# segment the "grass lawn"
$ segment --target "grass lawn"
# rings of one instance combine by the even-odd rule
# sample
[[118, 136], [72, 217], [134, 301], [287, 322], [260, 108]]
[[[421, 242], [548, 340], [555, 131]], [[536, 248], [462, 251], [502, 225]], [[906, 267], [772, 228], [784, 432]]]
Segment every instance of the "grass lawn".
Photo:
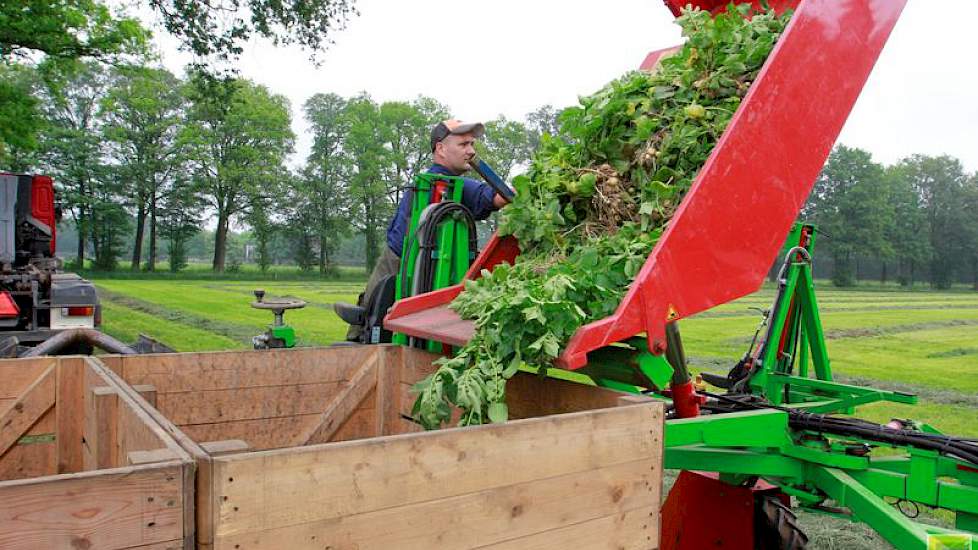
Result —
[[[945, 292], [855, 289], [837, 290], [823, 284], [818, 296], [834, 374], [859, 383], [875, 383], [920, 392], [923, 403], [917, 407], [881, 404], [863, 409], [876, 416], [914, 416], [954, 433], [978, 434], [978, 358], [978, 293], [964, 290]], [[335, 301], [353, 302], [365, 283], [362, 277], [335, 281], [275, 281], [128, 279], [96, 279], [105, 303], [104, 329], [127, 342], [142, 331], [181, 351], [249, 348], [251, 336], [261, 333], [273, 318], [270, 313], [250, 308], [254, 288], [264, 288], [269, 295], [300, 297], [310, 304], [304, 309], [285, 313], [287, 322], [296, 328], [300, 345], [326, 345], [342, 339], [347, 328], [331, 310]], [[694, 368], [725, 373], [745, 351], [761, 316], [753, 308], [769, 307], [774, 289], [766, 288], [757, 293], [681, 322], [683, 337]]]

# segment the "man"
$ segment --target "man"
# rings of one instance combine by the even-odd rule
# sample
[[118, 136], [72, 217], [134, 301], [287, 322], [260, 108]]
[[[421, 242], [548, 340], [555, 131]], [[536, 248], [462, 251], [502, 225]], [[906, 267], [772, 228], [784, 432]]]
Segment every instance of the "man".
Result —
[[[437, 124], [431, 131], [431, 145], [433, 156], [433, 165], [428, 169], [428, 173], [460, 176], [470, 170], [469, 162], [476, 154], [474, 147], [475, 142], [484, 135], [485, 129], [483, 123], [466, 123], [456, 120], [446, 120]], [[387, 232], [387, 245], [369, 277], [365, 291], [359, 296], [358, 305], [365, 306], [365, 302], [384, 278], [397, 273], [405, 237], [410, 220], [412, 191], [408, 189], [402, 196], [395, 215], [389, 225]], [[462, 195], [462, 202], [472, 213], [476, 220], [484, 220], [494, 211], [499, 209], [507, 203], [506, 199], [494, 191], [489, 185], [470, 178], [465, 178]], [[351, 324], [346, 337], [351, 341], [358, 341], [362, 327]]]

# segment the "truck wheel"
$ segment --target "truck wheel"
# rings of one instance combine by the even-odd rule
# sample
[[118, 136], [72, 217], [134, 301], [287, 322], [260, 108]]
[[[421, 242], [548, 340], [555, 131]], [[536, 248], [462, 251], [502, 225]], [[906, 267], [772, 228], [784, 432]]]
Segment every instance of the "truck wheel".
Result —
[[796, 516], [790, 508], [782, 502], [778, 495], [770, 494], [764, 494], [757, 497], [755, 508], [755, 548], [759, 550], [801, 550], [805, 548], [808, 542], [808, 538], [798, 525]]

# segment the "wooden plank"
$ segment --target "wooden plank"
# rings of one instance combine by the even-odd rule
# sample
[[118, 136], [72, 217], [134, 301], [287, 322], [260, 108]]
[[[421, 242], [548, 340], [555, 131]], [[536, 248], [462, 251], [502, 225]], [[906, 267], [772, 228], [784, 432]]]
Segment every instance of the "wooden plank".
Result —
[[[216, 546], [220, 548], [258, 549], [287, 548], [297, 550], [329, 548], [367, 550], [425, 550], [433, 548], [469, 548], [509, 541], [518, 537], [527, 537], [636, 509], [646, 510], [659, 505], [658, 482], [661, 463], [650, 457], [640, 460], [498, 487], [451, 497], [426, 501], [254, 532], [219, 535]], [[577, 544], [563, 547], [544, 546], [548, 548], [589, 548]], [[612, 538], [612, 533], [603, 533], [605, 537]], [[629, 528], [641, 527], [628, 523]]]
[[118, 423], [119, 457], [127, 456], [134, 451], [152, 451], [167, 446], [165, 441], [157, 434], [147, 422], [128, 406], [119, 406], [118, 411]]
[[94, 548], [117, 549], [179, 539], [183, 536], [181, 476], [182, 465], [173, 462], [150, 467], [135, 467], [104, 471], [48, 477], [40, 479], [0, 483], [0, 548], [7, 550], [32, 550], [40, 548]]
[[220, 535], [259, 531], [276, 527], [316, 521], [452, 496], [648, 458], [661, 462], [662, 404], [647, 404], [518, 421], [508, 423], [406, 435], [380, 437], [364, 440], [215, 458], [214, 495], [219, 495]]
[[503, 542], [479, 547], [477, 550], [564, 550], [574, 548], [600, 550], [656, 550], [659, 546], [659, 505], [627, 510], [620, 514], [612, 515]]
[[185, 550], [186, 546], [183, 540], [174, 540], [156, 543], [135, 547], [131, 547], [125, 550]]
[[330, 437], [329, 441], [333, 442], [346, 441], [376, 437], [377, 435], [378, 413], [376, 409], [360, 407], [356, 410], [339, 426], [334, 434]]
[[[321, 421], [321, 414], [310, 414], [297, 416], [235, 421], [219, 423], [184, 425], [177, 427], [192, 440], [196, 442], [226, 439], [242, 439], [248, 442], [254, 450], [266, 450], [293, 446], [296, 439], [302, 431], [310, 429]], [[360, 406], [356, 414], [374, 415], [372, 407]], [[372, 400], [369, 394], [364, 400], [364, 404]]]
[[0, 460], [0, 481], [12, 480], [44, 476], [54, 474], [55, 444], [53, 440], [49, 442], [15, 445]]
[[314, 384], [297, 384], [282, 386], [253, 387], [185, 392], [166, 392], [158, 394], [158, 409], [173, 422], [178, 425], [292, 416], [306, 414], [321, 414], [325, 405], [341, 390], [341, 382], [327, 382]]
[[87, 365], [82, 358], [75, 357], [59, 358], [57, 366], [56, 414], [57, 430], [56, 452], [58, 473], [71, 473], [84, 471], [84, 460], [82, 448], [84, 436], [85, 371]]
[[153, 463], [164, 462], [178, 458], [178, 455], [173, 450], [166, 448], [152, 450], [130, 451], [127, 455], [127, 465], [139, 465]]
[[348, 380], [365, 358], [386, 346], [351, 346], [331, 348], [296, 348], [281, 350], [155, 354], [123, 357], [121, 361], [122, 377], [131, 384], [154, 384], [160, 394], [183, 391], [217, 390], [235, 388], [276, 386], [313, 383], [342, 382]]
[[376, 404], [377, 410], [375, 435], [392, 435], [397, 433], [397, 428], [400, 417], [400, 402], [401, 398], [400, 387], [402, 354], [403, 346], [385, 349], [378, 355], [377, 398]]
[[95, 451], [96, 467], [101, 469], [114, 467], [120, 465], [119, 415], [119, 394], [112, 388], [103, 386], [90, 389], [92, 399], [94, 403], [93, 414], [95, 440], [92, 444]]
[[56, 368], [52, 365], [42, 372], [24, 391], [17, 399], [0, 417], [0, 458], [2, 456], [55, 404], [56, 392]]
[[[0, 360], [0, 399], [9, 399], [18, 397], [43, 372], [49, 367], [56, 364], [57, 359], [53, 357], [38, 357], [40, 358], [17, 359], [6, 359]], [[0, 406], [0, 411], [4, 411], [4, 407]]]
[[108, 383], [115, 386], [119, 392], [119, 408], [127, 411], [137, 420], [153, 433], [164, 445], [178, 455], [181, 465], [180, 490], [183, 497], [180, 505], [182, 536], [185, 549], [192, 550], [195, 537], [196, 530], [195, 511], [195, 499], [196, 465], [193, 459], [199, 456], [206, 457], [202, 449], [189, 439], [155, 409], [151, 407], [114, 371], [106, 367], [94, 358], [87, 358], [90, 368]]
[[214, 455], [227, 454], [237, 452], [242, 452], [250, 450], [250, 447], [247, 442], [239, 439], [230, 439], [228, 440], [214, 441], [204, 442], [200, 444], [209, 454]]
[[138, 384], [131, 387], [136, 392], [153, 407], [157, 407], [157, 391], [155, 386], [151, 384]]
[[340, 391], [328, 404], [320, 416], [320, 421], [309, 429], [302, 431], [295, 441], [295, 445], [307, 445], [313, 443], [320, 443], [329, 441], [336, 432], [346, 421], [371, 390], [377, 386], [378, 361], [378, 354], [376, 353], [367, 358], [351, 378]]

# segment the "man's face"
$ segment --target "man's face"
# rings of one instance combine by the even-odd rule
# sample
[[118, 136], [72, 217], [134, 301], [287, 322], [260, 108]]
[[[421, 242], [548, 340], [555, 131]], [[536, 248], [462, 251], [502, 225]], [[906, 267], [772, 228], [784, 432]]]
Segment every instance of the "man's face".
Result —
[[467, 134], [450, 134], [440, 142], [436, 144], [434, 155], [435, 162], [444, 166], [457, 174], [461, 174], [466, 172], [470, 169], [468, 163], [476, 154], [474, 147], [476, 139], [472, 133]]

